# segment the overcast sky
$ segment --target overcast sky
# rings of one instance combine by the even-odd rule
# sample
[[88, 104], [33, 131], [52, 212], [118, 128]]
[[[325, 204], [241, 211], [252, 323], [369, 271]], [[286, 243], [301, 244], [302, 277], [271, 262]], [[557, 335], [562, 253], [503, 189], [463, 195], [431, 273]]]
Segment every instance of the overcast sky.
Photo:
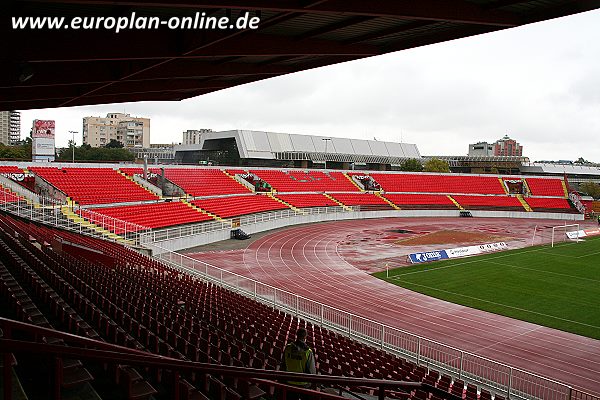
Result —
[[70, 130], [79, 131], [77, 143], [81, 144], [82, 118], [86, 116], [104, 116], [109, 112], [124, 112], [151, 118], [151, 143], [179, 143], [182, 139], [182, 130], [209, 128], [214, 130], [249, 129], [291, 133], [328, 135], [334, 137], [363, 138], [416, 143], [422, 155], [466, 155], [469, 143], [497, 140], [507, 133], [524, 145], [524, 154], [533, 161], [584, 158], [600, 163], [600, 11], [594, 11], [540, 23], [297, 73], [224, 90], [179, 102], [148, 102], [22, 111], [22, 136], [28, 134], [33, 119], [56, 119], [57, 146], [65, 146], [71, 137]]

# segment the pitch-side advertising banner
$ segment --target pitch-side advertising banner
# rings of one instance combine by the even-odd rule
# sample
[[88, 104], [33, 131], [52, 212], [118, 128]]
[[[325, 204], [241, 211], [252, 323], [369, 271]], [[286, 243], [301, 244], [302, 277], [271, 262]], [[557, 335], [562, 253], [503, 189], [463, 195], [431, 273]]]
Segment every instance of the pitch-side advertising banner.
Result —
[[449, 258], [453, 258], [476, 255], [487, 252], [503, 250], [507, 249], [508, 245], [504, 242], [498, 242], [496, 243], [487, 244], [472, 246], [464, 247], [445, 250]]
[[451, 249], [440, 250], [436, 251], [415, 253], [409, 254], [409, 260], [413, 263], [420, 263], [440, 260], [445, 259], [477, 255], [483, 253], [509, 249], [508, 246], [505, 242], [499, 242], [493, 243], [471, 246]]
[[574, 240], [585, 237], [590, 236], [600, 235], [600, 229], [591, 229], [587, 230], [583, 230], [566, 232], [567, 237], [572, 240]]
[[416, 253], [409, 254], [409, 258], [412, 263], [420, 263], [440, 260], [443, 259], [447, 259], [448, 257], [445, 250], [439, 250], [441, 251], [436, 251]]

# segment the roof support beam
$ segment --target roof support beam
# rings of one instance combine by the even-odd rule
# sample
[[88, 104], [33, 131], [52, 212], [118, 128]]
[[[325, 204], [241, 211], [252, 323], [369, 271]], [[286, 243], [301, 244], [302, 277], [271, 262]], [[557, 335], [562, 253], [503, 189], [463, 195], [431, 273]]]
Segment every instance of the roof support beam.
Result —
[[[36, 40], [36, 47], [24, 48], [19, 52], [21, 57], [31, 63], [68, 62], [90, 62], [118, 60], [146, 60], [207, 59], [236, 56], [266, 57], [287, 56], [355, 55], [359, 56], [380, 54], [380, 50], [374, 46], [351, 44], [342, 44], [332, 41], [309, 39], [296, 42], [293, 37], [278, 36], [255, 33], [249, 33], [239, 38], [234, 43], [224, 42], [217, 43], [205, 49], [189, 51], [183, 54], [169, 45], [172, 41], [168, 33], [159, 31], [155, 32], [144, 32], [144, 36], [133, 32], [131, 36], [119, 34], [119, 39], [111, 43], [122, 43], [115, 46], [105, 46], [106, 41], [114, 39], [107, 36], [95, 36], [93, 42], [97, 44], [80, 48], [77, 52], [71, 51], [58, 52], [51, 42], [61, 42], [61, 38], [56, 35], [46, 38], [41, 34], [30, 34], [14, 35], [11, 39], [20, 43], [25, 43]], [[136, 42], [143, 42], [152, 43], [152, 46], [141, 46], [133, 47], [128, 44]]]
[[[417, 19], [500, 26], [516, 26], [521, 23], [516, 16], [505, 12], [485, 10], [477, 5], [463, 0], [384, 1], [344, 0], [333, 0], [323, 1], [315, 6], [306, 7], [306, 2], [301, 0], [216, 0], [208, 2], [204, 2], [189, 0], [175, 0], [171, 2], [164, 0], [123, 0], [118, 4], [136, 7], [151, 7], [200, 9], [240, 9], [273, 11], [278, 12], [308, 12], [317, 14], [335, 14], [356, 15], [378, 17], [394, 17], [410, 19]], [[64, 2], [75, 4], [88, 4], [113, 5], [115, 0], [64, 0]], [[47, 2], [52, 0], [24, 0], [36, 2]]]
[[[228, 80], [210, 79], [202, 81], [197, 79], [181, 79], [177, 80], [171, 79], [156, 80], [150, 85], [145, 81], [129, 81], [121, 82], [113, 88], [109, 86], [95, 92], [96, 95], [107, 95], [117, 96], [124, 93], [141, 93], [171, 91], [188, 91], [207, 90], [214, 91], [249, 82], [256, 78], [247, 79], [241, 78], [237, 80]], [[78, 86], [67, 86], [63, 87], [59, 90], [52, 86], [40, 87], [22, 87], [6, 88], [0, 89], [0, 98], [6, 99], [23, 98], [28, 98], [34, 100], [76, 97], [96, 87], [92, 82], [90, 84]]]
[[123, 61], [110, 61], [90, 63], [83, 68], [79, 63], [62, 64], [58, 63], [50, 63], [32, 67], [34, 74], [32, 78], [25, 83], [11, 82], [7, 81], [5, 76], [0, 78], [0, 89], [13, 88], [22, 88], [52, 86], [79, 86], [92, 84], [111, 83], [130, 81], [151, 81], [163, 79], [188, 79], [192, 78], [199, 79], [205, 78], [259, 76], [270, 77], [297, 71], [292, 66], [260, 66], [256, 64], [244, 63], [228, 63], [221, 65], [203, 60], [192, 59], [182, 63], [172, 63], [149, 70], [125, 80], [121, 79], [131, 71], [138, 70], [149, 65], [147, 60], [143, 62]]

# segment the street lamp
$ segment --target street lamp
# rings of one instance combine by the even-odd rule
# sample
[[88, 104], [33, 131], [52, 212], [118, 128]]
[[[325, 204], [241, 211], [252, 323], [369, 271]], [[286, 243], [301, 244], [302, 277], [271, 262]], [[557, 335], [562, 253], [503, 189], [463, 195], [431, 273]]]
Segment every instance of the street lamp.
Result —
[[75, 133], [79, 133], [76, 131], [70, 131], [68, 132], [72, 134], [72, 161], [74, 164], [75, 160]]
[[322, 139], [325, 143], [325, 169], [327, 169], [327, 145], [330, 140], [331, 142], [331, 138], [322, 138]]

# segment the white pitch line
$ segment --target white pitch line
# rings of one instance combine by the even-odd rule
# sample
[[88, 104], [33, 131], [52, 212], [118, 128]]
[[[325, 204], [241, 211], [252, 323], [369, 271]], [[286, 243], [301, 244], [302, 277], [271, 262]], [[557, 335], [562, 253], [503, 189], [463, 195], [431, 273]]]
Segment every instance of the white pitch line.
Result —
[[407, 282], [409, 284], [445, 293], [463, 297], [479, 301], [520, 311], [538, 315], [562, 321], [593, 328], [600, 329], [600, 326], [597, 326], [555, 316], [530, 310], [512, 306], [475, 297], [441, 289], [419, 284], [412, 282]]
[[537, 272], [541, 275], [547, 274], [552, 275], [556, 275], [570, 278], [575, 279], [585, 280], [593, 282], [597, 282], [600, 283], [600, 280], [577, 276], [570, 275], [556, 272], [539, 270], [532, 268], [523, 267], [510, 264], [486, 260], [482, 260], [482, 262], [487, 262], [493, 264], [500, 265], [513, 268], [525, 270]]

